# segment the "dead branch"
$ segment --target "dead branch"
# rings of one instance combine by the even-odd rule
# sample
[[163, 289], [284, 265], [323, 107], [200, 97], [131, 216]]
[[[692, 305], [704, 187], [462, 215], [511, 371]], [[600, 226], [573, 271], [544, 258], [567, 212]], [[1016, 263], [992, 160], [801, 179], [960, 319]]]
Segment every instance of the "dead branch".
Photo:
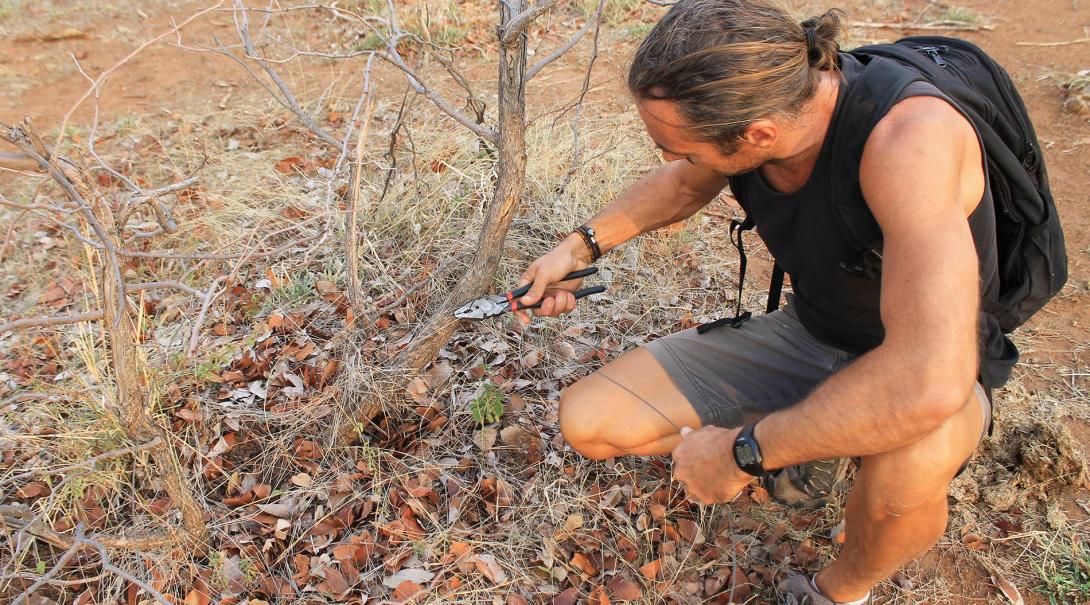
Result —
[[1090, 42], [1090, 37], [1085, 37], [1071, 40], [1054, 42], [1016, 42], [1017, 46], [1048, 47], [1055, 47], [1072, 45]]
[[38, 164], [33, 159], [26, 155], [21, 153], [7, 152], [0, 152], [0, 167], [11, 170], [20, 171], [34, 171], [39, 169]]
[[184, 27], [205, 14], [220, 8], [225, 0], [220, 0], [214, 5], [196, 12], [179, 24], [175, 24], [172, 29], [146, 41], [112, 66], [100, 73], [94, 82], [64, 115], [58, 130], [58, 136], [53, 147], [59, 147], [67, 128], [68, 123], [71, 117], [78, 108], [110, 75], [148, 47], [172, 34], [176, 34]]
[[519, 35], [523, 34], [532, 22], [556, 5], [559, 0], [539, 0], [538, 2], [525, 9], [502, 25], [500, 29], [500, 36], [501, 42], [508, 45], [512, 44]]
[[290, 89], [266, 59], [258, 54], [250, 34], [249, 27], [248, 10], [241, 0], [235, 0], [235, 11], [233, 15], [236, 29], [242, 41], [246, 57], [256, 63], [274, 83], [282, 96], [273, 95], [276, 100], [295, 115], [313, 134], [331, 146], [339, 148], [340, 142], [329, 133], [318, 125], [301, 107]]
[[73, 464], [55, 468], [39, 468], [16, 475], [0, 481], [0, 485], [7, 483], [17, 482], [35, 476], [47, 474], [54, 475], [61, 475], [76, 470], [94, 467], [99, 462], [116, 458], [146, 450], [160, 445], [162, 441], [160, 437], [156, 436], [149, 442], [115, 450], [97, 455], [87, 460]]
[[0, 325], [0, 333], [11, 331], [40, 327], [51, 327], [69, 324], [101, 320], [105, 313], [100, 309], [74, 314], [59, 316], [43, 316], [14, 320]]
[[937, 21], [920, 23], [906, 22], [877, 22], [853, 21], [848, 23], [850, 27], [881, 29], [906, 29], [928, 31], [990, 31], [994, 29], [991, 25], [980, 25], [965, 23], [957, 21]]
[[188, 286], [177, 281], [160, 281], [158, 282], [146, 282], [126, 284], [126, 290], [129, 292], [135, 292], [159, 289], [172, 289], [184, 291], [194, 296], [203, 297], [205, 293], [190, 286]]
[[186, 358], [192, 358], [196, 350], [199, 340], [200, 331], [210, 308], [214, 300], [223, 293], [223, 290], [217, 290], [222, 282], [228, 279], [228, 276], [220, 276], [211, 284], [207, 292], [202, 294], [203, 300], [201, 308], [192, 328], [189, 343], [186, 352]]
[[416, 38], [413, 34], [403, 32], [393, 36], [387, 44], [387, 52], [377, 55], [402, 71], [415, 92], [427, 98], [442, 111], [473, 132], [479, 137], [494, 144], [498, 138], [498, 134], [492, 129], [477, 123], [456, 108], [436, 91], [425, 85], [424, 81], [405, 63], [396, 47], [401, 38]]
[[362, 312], [362, 290], [359, 271], [359, 234], [357, 214], [362, 187], [364, 147], [371, 120], [373, 105], [372, 93], [370, 89], [370, 69], [366, 72], [363, 96], [367, 98], [367, 109], [361, 126], [359, 127], [355, 150], [355, 161], [352, 168], [352, 179], [349, 195], [349, 204], [347, 216], [348, 227], [346, 231], [347, 281], [348, 299], [355, 317], [360, 317]]
[[84, 544], [91, 547], [97, 551], [100, 557], [103, 570], [113, 573], [140, 587], [159, 602], [163, 605], [172, 605], [172, 602], [167, 600], [165, 596], [153, 587], [130, 573], [112, 564], [112, 563], [106, 551], [106, 546], [99, 541], [87, 537], [84, 532], [83, 524], [81, 523], [75, 527], [75, 539], [78, 544]]
[[585, 98], [590, 88], [591, 76], [598, 54], [601, 17], [606, 0], [600, 0], [595, 17], [595, 32], [593, 37], [591, 53], [585, 73], [580, 94], [576, 103], [575, 115], [571, 123], [571, 128], [573, 135], [573, 154], [572, 161], [561, 184], [558, 188], [558, 192], [563, 193], [581, 165], [582, 161], [582, 150], [580, 146], [580, 132], [579, 128], [582, 118], [582, 110]]
[[527, 72], [526, 79], [530, 80], [536, 76], [544, 67], [553, 62], [565, 54], [579, 42], [593, 26], [597, 29], [600, 25], [601, 16], [605, 5], [605, 0], [600, 0], [595, 13], [569, 40], [550, 54], [533, 65]]
[[34, 583], [12, 601], [11, 605], [20, 605], [40, 588], [51, 581], [53, 577], [65, 566], [70, 559], [78, 553], [82, 545], [78, 543], [74, 543], [58, 558], [54, 566], [45, 573]]

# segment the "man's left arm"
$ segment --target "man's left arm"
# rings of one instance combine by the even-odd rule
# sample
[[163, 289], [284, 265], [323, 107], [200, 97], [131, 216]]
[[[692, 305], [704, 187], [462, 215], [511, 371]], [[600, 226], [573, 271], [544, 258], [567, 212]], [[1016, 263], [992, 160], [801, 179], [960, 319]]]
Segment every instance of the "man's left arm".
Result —
[[[969, 397], [978, 368], [977, 329], [979, 282], [976, 250], [966, 218], [964, 169], [966, 153], [970, 153], [964, 131], [952, 127], [948, 117], [928, 117], [883, 121], [874, 131], [864, 154], [861, 178], [864, 195], [884, 234], [881, 315], [886, 334], [883, 343], [828, 379], [801, 403], [763, 418], [754, 429], [766, 467], [772, 469], [819, 459], [870, 455], [895, 450], [923, 437], [961, 409]], [[730, 499], [751, 478], [733, 465], [730, 446], [738, 429], [704, 429], [688, 435], [675, 450], [675, 475], [685, 483], [687, 471], [678, 472], [678, 457], [706, 466], [712, 455], [723, 461], [726, 478], [721, 486], [706, 490], [698, 498], [705, 501]], [[972, 145], [976, 145], [975, 135], [965, 122]]]

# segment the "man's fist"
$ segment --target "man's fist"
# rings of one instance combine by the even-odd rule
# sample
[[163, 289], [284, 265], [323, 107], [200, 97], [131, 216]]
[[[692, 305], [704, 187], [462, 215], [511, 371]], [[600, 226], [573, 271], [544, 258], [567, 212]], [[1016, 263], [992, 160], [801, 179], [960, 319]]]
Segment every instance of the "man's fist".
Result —
[[674, 478], [684, 484], [689, 498], [697, 503], [708, 504], [730, 502], [755, 478], [736, 467], [732, 453], [733, 441], [741, 429], [728, 429], [712, 426], [707, 426], [695, 431], [687, 427], [681, 429], [681, 440], [672, 452]]

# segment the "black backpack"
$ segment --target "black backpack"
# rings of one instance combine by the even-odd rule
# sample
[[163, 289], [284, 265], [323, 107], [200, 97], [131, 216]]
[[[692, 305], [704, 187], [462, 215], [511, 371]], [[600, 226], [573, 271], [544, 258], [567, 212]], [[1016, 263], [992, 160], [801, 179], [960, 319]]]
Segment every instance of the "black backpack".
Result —
[[[1048, 182], [1042, 153], [1023, 101], [1006, 71], [978, 47], [960, 39], [929, 36], [906, 37], [892, 44], [866, 46], [850, 51], [852, 55], [890, 59], [910, 68], [952, 100], [971, 120], [982, 139], [996, 215], [1000, 292], [998, 300], [983, 300], [984, 311], [995, 316], [1003, 333], [1009, 333], [1024, 323], [1061, 289], [1067, 278], [1067, 258], [1063, 235]], [[869, 248], [881, 237], [873, 218], [847, 213], [839, 218], [846, 231], [864, 248]], [[741, 241], [742, 232], [754, 227], [752, 219], [731, 222], [731, 238], [740, 252], [739, 302], [746, 261]], [[775, 265], [767, 305], [768, 313], [778, 308], [784, 272]], [[736, 326], [748, 319], [749, 313], [742, 313], [740, 307], [734, 319], [723, 320]], [[869, 267], [861, 266], [852, 269], [867, 271]], [[868, 257], [864, 255], [860, 264], [865, 266]]]

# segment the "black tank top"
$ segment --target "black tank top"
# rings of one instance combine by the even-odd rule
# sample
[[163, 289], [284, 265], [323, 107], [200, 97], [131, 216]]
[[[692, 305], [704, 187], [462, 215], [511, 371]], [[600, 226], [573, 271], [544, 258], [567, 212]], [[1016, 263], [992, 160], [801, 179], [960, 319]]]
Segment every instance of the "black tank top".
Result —
[[[935, 96], [954, 103], [913, 71], [885, 59], [873, 58], [866, 63], [851, 55], [840, 54], [842, 79], [834, 114], [816, 164], [808, 181], [794, 193], [782, 194], [773, 190], [756, 170], [730, 178], [731, 191], [753, 221], [771, 253], [791, 279], [798, 317], [811, 334], [830, 345], [859, 355], [877, 346], [885, 338], [880, 312], [881, 231], [868, 208], [859, 184], [859, 171], [865, 143], [874, 127], [898, 101], [914, 96]], [[982, 294], [997, 297], [999, 288], [994, 208], [987, 184], [984, 196], [968, 220], [978, 255]], [[1013, 360], [1008, 360], [1004, 337], [994, 318], [982, 313], [980, 320], [982, 376], [987, 387], [999, 386], [1008, 379]]]

